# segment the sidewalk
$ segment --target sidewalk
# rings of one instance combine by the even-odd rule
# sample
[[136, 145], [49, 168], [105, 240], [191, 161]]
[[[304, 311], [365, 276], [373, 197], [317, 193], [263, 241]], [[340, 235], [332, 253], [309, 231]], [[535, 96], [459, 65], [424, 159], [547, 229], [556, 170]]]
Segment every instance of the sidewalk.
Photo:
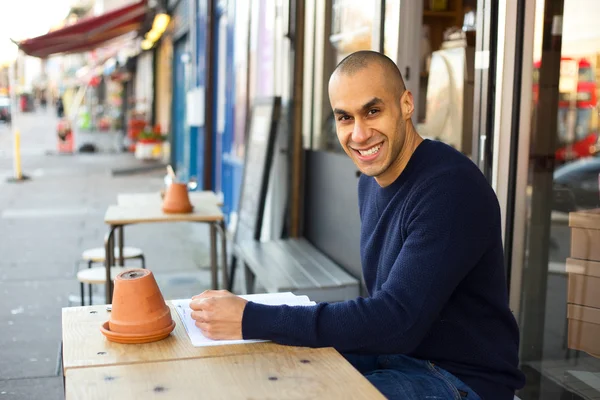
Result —
[[[5, 177], [12, 176], [12, 135], [8, 127], [0, 125], [0, 236], [0, 387], [0, 399], [63, 399], [62, 380], [57, 372], [58, 351], [61, 338], [61, 308], [70, 305], [69, 299], [79, 296], [79, 285], [75, 277], [75, 264], [84, 249], [102, 246], [107, 227], [103, 223], [104, 212], [110, 204], [115, 204], [118, 192], [158, 191], [163, 185], [164, 171], [157, 171], [118, 177], [112, 175], [111, 170], [117, 168], [133, 168], [142, 164], [130, 154], [114, 153], [79, 154], [70, 156], [50, 155], [46, 152], [56, 149], [54, 114], [49, 110], [45, 113], [25, 115], [18, 122], [22, 137], [22, 163], [24, 173], [31, 177], [30, 181], [8, 184]], [[208, 252], [208, 227], [185, 224], [147, 224], [125, 228], [125, 244], [140, 247], [145, 252], [147, 267], [155, 273], [165, 298], [187, 298], [208, 288], [210, 283]], [[97, 290], [96, 296], [103, 299], [103, 290]]]

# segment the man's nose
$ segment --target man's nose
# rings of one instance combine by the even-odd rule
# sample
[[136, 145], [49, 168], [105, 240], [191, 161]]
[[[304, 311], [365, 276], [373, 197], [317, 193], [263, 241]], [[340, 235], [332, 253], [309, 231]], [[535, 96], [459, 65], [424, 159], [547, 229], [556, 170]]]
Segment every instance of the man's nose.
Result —
[[352, 141], [355, 143], [363, 143], [367, 141], [370, 137], [372, 135], [370, 135], [368, 127], [364, 123], [359, 120], [355, 120], [354, 128], [352, 134]]

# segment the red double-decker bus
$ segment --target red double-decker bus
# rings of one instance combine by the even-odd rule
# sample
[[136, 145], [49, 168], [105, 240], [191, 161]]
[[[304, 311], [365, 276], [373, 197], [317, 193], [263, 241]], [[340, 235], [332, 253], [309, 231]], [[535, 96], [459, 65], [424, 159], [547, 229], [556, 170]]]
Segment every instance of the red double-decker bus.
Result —
[[[559, 92], [558, 125], [558, 144], [555, 155], [556, 159], [560, 162], [564, 162], [575, 159], [592, 156], [600, 151], [598, 126], [592, 126], [592, 116], [597, 104], [596, 83], [594, 71], [590, 62], [583, 58], [578, 60], [564, 56], [561, 60], [561, 81], [569, 79], [576, 80], [576, 90]], [[536, 105], [539, 93], [539, 68], [541, 64], [538, 60], [534, 63], [533, 88], [534, 101]], [[569, 124], [569, 111], [574, 107], [574, 124]], [[569, 65], [576, 68], [569, 68]]]

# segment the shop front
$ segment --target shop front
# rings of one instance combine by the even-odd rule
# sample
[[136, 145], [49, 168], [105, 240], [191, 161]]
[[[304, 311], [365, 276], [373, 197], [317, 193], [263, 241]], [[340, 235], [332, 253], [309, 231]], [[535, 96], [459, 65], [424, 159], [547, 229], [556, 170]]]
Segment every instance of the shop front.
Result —
[[172, 14], [173, 59], [172, 76], [172, 95], [171, 110], [172, 120], [171, 124], [172, 132], [171, 155], [172, 163], [177, 173], [179, 179], [188, 180], [193, 176], [197, 176], [197, 138], [191, 132], [187, 112], [187, 95], [192, 87], [192, 48], [190, 26], [190, 0], [182, 0], [173, 5]]
[[508, 167], [510, 179], [506, 186], [510, 205], [507, 215], [511, 236], [506, 236], [511, 280], [511, 307], [518, 319], [521, 331], [521, 367], [527, 376], [527, 385], [520, 395], [522, 399], [589, 399], [600, 397], [600, 321], [597, 317], [600, 309], [598, 277], [600, 273], [597, 250], [599, 228], [593, 210], [600, 209], [600, 159], [598, 155], [598, 80], [600, 76], [600, 31], [596, 17], [600, 12], [600, 3], [581, 0], [540, 0], [533, 2], [520, 2], [517, 14], [521, 23], [514, 26], [523, 43], [515, 75], [521, 81], [511, 117], [515, 128], [511, 135], [516, 144], [510, 153]]
[[595, 16], [600, 13], [599, 4], [582, 0], [542, 0], [499, 3], [491, 1], [406, 2], [384, 1], [367, 10], [359, 1], [339, 0], [305, 5], [302, 129], [303, 157], [301, 180], [291, 182], [291, 186], [302, 185], [301, 234], [336, 263], [358, 278], [361, 274], [357, 191], [358, 171], [338, 145], [327, 92], [327, 82], [338, 61], [355, 50], [368, 49], [383, 52], [397, 62], [418, 107], [413, 122], [422, 136], [451, 144], [478, 165], [498, 195], [503, 219], [506, 269], [509, 285], [510, 305], [519, 323], [521, 368], [527, 375], [527, 385], [518, 394], [521, 399], [586, 399], [600, 396], [600, 306], [598, 302], [600, 262], [592, 248], [598, 245], [600, 224], [587, 210], [600, 208], [599, 180], [600, 168], [598, 133], [598, 80], [600, 76], [600, 34]]
[[484, 169], [483, 154], [491, 152], [483, 144], [479, 132], [473, 130], [474, 121], [483, 125], [489, 109], [475, 106], [475, 93], [488, 85], [490, 70], [475, 67], [475, 55], [479, 46], [479, 53], [488, 64], [495, 55], [489, 51], [490, 42], [489, 28], [482, 23], [476, 27], [476, 20], [490, 20], [483, 10], [484, 1], [473, 1], [421, 2], [404, 2], [392, 0], [377, 2], [370, 8], [365, 8], [363, 2], [352, 0], [336, 0], [306, 5], [305, 18], [306, 23], [303, 92], [303, 118], [302, 131], [304, 151], [304, 206], [302, 210], [303, 235], [325, 254], [356, 277], [361, 277], [359, 246], [360, 227], [357, 188], [359, 172], [340, 146], [336, 135], [334, 118], [329, 101], [327, 87], [329, 78], [335, 67], [344, 57], [358, 50], [372, 50], [382, 52], [396, 62], [403, 75], [407, 87], [413, 94], [416, 110], [413, 122], [422, 136], [446, 142], [461, 151]]

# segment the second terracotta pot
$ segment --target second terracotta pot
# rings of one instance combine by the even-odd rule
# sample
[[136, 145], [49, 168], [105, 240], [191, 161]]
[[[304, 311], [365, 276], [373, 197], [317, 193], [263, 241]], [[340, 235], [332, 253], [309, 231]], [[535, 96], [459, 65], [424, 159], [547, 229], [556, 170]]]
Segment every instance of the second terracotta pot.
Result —
[[165, 213], [188, 213], [192, 212], [193, 208], [189, 198], [187, 183], [171, 183], [167, 189], [164, 196], [162, 208]]
[[144, 269], [134, 269], [119, 274], [115, 279], [111, 315], [108, 325], [111, 332], [126, 334], [152, 334], [165, 329], [173, 324], [170, 309], [166, 303], [151, 271]]

